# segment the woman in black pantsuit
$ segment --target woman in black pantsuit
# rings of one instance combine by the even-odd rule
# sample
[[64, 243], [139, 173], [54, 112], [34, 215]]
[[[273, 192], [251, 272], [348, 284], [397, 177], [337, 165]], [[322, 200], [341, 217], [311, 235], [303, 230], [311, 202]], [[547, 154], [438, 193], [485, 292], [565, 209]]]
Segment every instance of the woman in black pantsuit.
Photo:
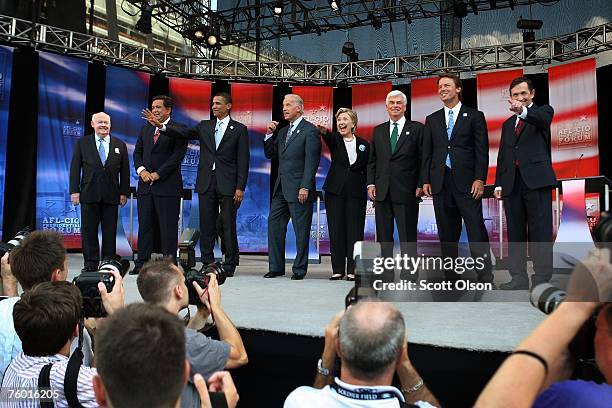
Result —
[[352, 110], [347, 108], [340, 108], [335, 115], [337, 123], [337, 132], [328, 133], [327, 129], [319, 127], [322, 136], [331, 153], [331, 166], [324, 184], [326, 212], [330, 239], [332, 265], [333, 273], [329, 280], [340, 280], [346, 275], [348, 280], [354, 280], [355, 274], [355, 263], [353, 259], [353, 247], [355, 242], [363, 240], [364, 235], [365, 215], [367, 195], [366, 184], [366, 172], [369, 153], [369, 144], [365, 139], [355, 136], [355, 131], [358, 121], [356, 113]]

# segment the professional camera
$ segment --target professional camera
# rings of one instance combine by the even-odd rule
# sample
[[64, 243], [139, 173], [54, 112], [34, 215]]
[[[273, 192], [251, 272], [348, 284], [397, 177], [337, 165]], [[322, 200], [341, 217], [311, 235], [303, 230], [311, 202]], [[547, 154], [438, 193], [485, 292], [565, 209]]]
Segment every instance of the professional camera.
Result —
[[210, 279], [209, 274], [215, 274], [219, 285], [224, 283], [227, 276], [222, 263], [218, 262], [212, 263], [204, 266], [199, 270], [195, 269], [196, 261], [195, 249], [197, 241], [199, 240], [200, 234], [198, 230], [187, 228], [181, 235], [179, 242], [179, 262], [184, 271], [185, 281], [189, 294], [189, 303], [193, 305], [200, 305], [202, 304], [192, 282], [197, 282], [199, 286], [203, 289], [207, 287]]
[[601, 212], [599, 220], [593, 231], [593, 237], [595, 241], [599, 247], [604, 247], [608, 246], [612, 241], [612, 214]]
[[129, 262], [116, 255], [112, 257], [104, 259], [100, 264], [98, 271], [88, 272], [83, 272], [74, 278], [73, 282], [79, 289], [82, 295], [83, 301], [83, 306], [82, 313], [86, 318], [91, 317], [103, 317], [107, 314], [102, 303], [101, 296], [98, 287], [98, 283], [101, 282], [105, 285], [107, 292], [112, 292], [115, 282], [115, 278], [111, 271], [117, 272], [123, 277], [129, 269]]
[[6, 243], [0, 243], [0, 258], [4, 256], [6, 253], [10, 253], [14, 247], [19, 246], [21, 242], [31, 231], [30, 227], [26, 227], [19, 231], [14, 238], [10, 240]]

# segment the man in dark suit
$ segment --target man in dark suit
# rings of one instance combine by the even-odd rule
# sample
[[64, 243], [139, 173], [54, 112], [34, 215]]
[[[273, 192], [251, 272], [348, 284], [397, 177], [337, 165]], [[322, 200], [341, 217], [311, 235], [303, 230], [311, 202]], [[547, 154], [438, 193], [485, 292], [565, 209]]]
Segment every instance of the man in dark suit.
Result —
[[[375, 210], [377, 241], [381, 243], [383, 257], [393, 257], [394, 219], [397, 225], [402, 254], [416, 255], [417, 225], [421, 190], [420, 175], [422, 156], [422, 147], [423, 125], [418, 122], [407, 120], [405, 116], [407, 101], [406, 95], [400, 91], [394, 90], [386, 96], [386, 109], [390, 119], [374, 128], [367, 173], [369, 198], [375, 202]], [[402, 271], [406, 277], [412, 271]]]
[[301, 280], [307, 274], [310, 230], [312, 219], [313, 205], [316, 195], [315, 177], [320, 160], [321, 144], [318, 130], [313, 124], [303, 119], [303, 100], [298, 94], [287, 94], [283, 102], [283, 116], [290, 124], [284, 127], [273, 137], [279, 123], [274, 121], [268, 124], [264, 144], [265, 156], [270, 159], [277, 158], [279, 162], [278, 175], [273, 190], [268, 225], [269, 272], [264, 275], [265, 279], [285, 275], [285, 239], [288, 222], [292, 220], [295, 233], [297, 254], [293, 264], [292, 280]]
[[[438, 91], [444, 107], [426, 117], [423, 147], [423, 165], [422, 169], [423, 191], [426, 195], [433, 196], [434, 210], [443, 256], [456, 259], [458, 251], [457, 244], [461, 235], [462, 219], [465, 224], [473, 258], [483, 258], [481, 264], [485, 267], [476, 271], [480, 282], [492, 282], [493, 278], [491, 264], [488, 234], [483, 219], [481, 199], [488, 170], [488, 136], [484, 113], [461, 104], [460, 97], [462, 83], [458, 76], [451, 74], [442, 74], [438, 79]], [[453, 270], [445, 270], [446, 278], [452, 280], [458, 277]]]
[[554, 113], [553, 108], [547, 105], [537, 106], [532, 101], [535, 95], [535, 90], [530, 78], [520, 77], [513, 80], [510, 85], [510, 110], [514, 114], [504, 122], [497, 162], [494, 197], [503, 200], [507, 223], [509, 245], [509, 270], [512, 278], [510, 282], [500, 285], [501, 290], [529, 290], [529, 281], [526, 268], [526, 241], [531, 243], [529, 252], [533, 259], [535, 274], [532, 278], [532, 286], [548, 281], [552, 273], [552, 190], [557, 184], [551, 161], [551, 140], [550, 127]]
[[200, 158], [195, 190], [199, 195], [199, 215], [201, 239], [202, 262], [206, 265], [215, 261], [213, 250], [216, 236], [216, 221], [221, 210], [223, 221], [223, 237], [226, 247], [224, 268], [228, 276], [232, 277], [239, 262], [239, 253], [236, 229], [236, 218], [237, 210], [244, 197], [249, 168], [249, 140], [246, 126], [230, 118], [232, 99], [228, 93], [222, 92], [213, 96], [212, 109], [215, 119], [202, 121], [196, 126], [189, 128], [183, 128], [171, 125], [164, 125], [148, 110], [143, 111], [143, 117], [168, 136], [186, 140], [200, 140]]
[[75, 206], [81, 204], [81, 236], [84, 261], [84, 270], [96, 271], [100, 261], [100, 249], [98, 239], [98, 228], [101, 223], [102, 235], [102, 259], [116, 255], [116, 240], [118, 209], [118, 205], [126, 205], [130, 182], [130, 174], [127, 148], [124, 142], [117, 138], [110, 135], [111, 123], [110, 116], [103, 112], [93, 114], [91, 124], [94, 130], [94, 134], [87, 135], [78, 140], [74, 148], [70, 169], [70, 185], [71, 201]]
[[[187, 148], [187, 140], [175, 139], [161, 133], [159, 129], [148, 123], [142, 127], [135, 146], [134, 155], [134, 166], [139, 177], [137, 194], [138, 198], [138, 258], [135, 263], [135, 268], [129, 273], [134, 275], [138, 273], [144, 263], [148, 261], [153, 251], [155, 234], [158, 230], [162, 255], [176, 258], [178, 235], [178, 225], [180, 201], [183, 186], [181, 172], [181, 164]], [[151, 107], [151, 111], [158, 121], [165, 125], [180, 127], [184, 126], [172, 120], [170, 116], [173, 102], [169, 96], [160, 95], [153, 98]]]

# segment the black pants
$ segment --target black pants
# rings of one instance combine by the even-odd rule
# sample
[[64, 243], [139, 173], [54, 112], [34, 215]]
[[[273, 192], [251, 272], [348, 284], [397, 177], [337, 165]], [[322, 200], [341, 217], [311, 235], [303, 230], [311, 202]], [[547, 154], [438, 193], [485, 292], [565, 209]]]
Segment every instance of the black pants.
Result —
[[385, 200], [375, 202], [375, 214], [377, 241], [381, 243], [382, 257], [393, 257], [393, 249], [394, 219], [396, 221], [400, 242], [401, 253], [411, 256], [416, 256], [417, 229], [419, 206], [420, 199], [416, 197], [412, 197], [405, 203], [393, 203], [388, 195]]
[[204, 264], [215, 262], [214, 247], [217, 235], [217, 219], [221, 211], [223, 235], [222, 236], [225, 250], [224, 267], [226, 271], [233, 272], [239, 263], [239, 252], [236, 227], [236, 222], [237, 208], [234, 203], [233, 196], [223, 195], [218, 191], [215, 172], [213, 172], [211, 183], [206, 192], [199, 194], [199, 216], [201, 235], [200, 246], [201, 244], [201, 259]]
[[[470, 245], [471, 256], [475, 259], [482, 257], [484, 268], [476, 272], [480, 281], [489, 282], [493, 281], [489, 240], [483, 217], [481, 199], [474, 199], [470, 192], [461, 192], [457, 187], [453, 178], [451, 170], [447, 167], [445, 172], [443, 188], [440, 193], [433, 195], [434, 210], [443, 257], [458, 258], [458, 242], [460, 238], [462, 226], [462, 219], [465, 224]], [[458, 278], [456, 274], [452, 271], [445, 271], [448, 279]]]
[[307, 274], [310, 232], [312, 222], [313, 204], [311, 199], [307, 200], [303, 205], [298, 202], [287, 202], [283, 194], [279, 183], [279, 187], [272, 199], [268, 221], [268, 234], [269, 268], [270, 272], [285, 273], [285, 240], [288, 222], [291, 218], [296, 237], [296, 249], [297, 251], [292, 270], [295, 275], [302, 276]]
[[527, 259], [526, 248], [529, 241], [529, 253], [533, 260], [535, 273], [533, 280], [534, 284], [545, 282], [551, 279], [553, 262], [552, 251], [552, 194], [550, 188], [530, 190], [525, 184], [518, 166], [515, 166], [515, 181], [511, 194], [504, 198], [504, 207], [506, 216], [509, 245], [509, 271], [513, 278], [521, 280], [527, 279], [526, 263]]
[[118, 209], [118, 205], [112, 205], [101, 203], [81, 203], [81, 234], [82, 248], [84, 259], [84, 266], [87, 268], [97, 269], [100, 261], [100, 250], [98, 238], [98, 228], [101, 224], [102, 236], [102, 259], [112, 256], [116, 254], [116, 240]]
[[139, 225], [138, 236], [138, 258], [135, 264], [140, 267], [149, 260], [154, 249], [154, 242], [157, 230], [159, 235], [160, 250], [164, 256], [170, 256], [176, 259], [178, 236], [178, 225], [180, 202], [180, 197], [170, 197], [147, 194], [138, 196], [138, 221]]
[[325, 202], [330, 242], [332, 269], [334, 274], [354, 274], [355, 268], [355, 264], [353, 256], [353, 251], [354, 243], [358, 241], [362, 241], [364, 237], [364, 232], [366, 203], [366, 198], [359, 198], [349, 197], [345, 194], [338, 195], [326, 192], [325, 195]]

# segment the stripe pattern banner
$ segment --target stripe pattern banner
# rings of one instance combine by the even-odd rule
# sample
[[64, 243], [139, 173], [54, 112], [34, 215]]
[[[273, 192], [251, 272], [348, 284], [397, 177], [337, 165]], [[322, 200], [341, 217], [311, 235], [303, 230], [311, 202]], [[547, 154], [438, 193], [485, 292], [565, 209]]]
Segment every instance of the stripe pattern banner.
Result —
[[552, 157], [554, 170], [558, 179], [593, 176], [599, 175], [598, 140], [598, 120], [596, 70], [596, 62], [594, 58], [549, 68], [549, 100], [555, 111], [551, 132]]

